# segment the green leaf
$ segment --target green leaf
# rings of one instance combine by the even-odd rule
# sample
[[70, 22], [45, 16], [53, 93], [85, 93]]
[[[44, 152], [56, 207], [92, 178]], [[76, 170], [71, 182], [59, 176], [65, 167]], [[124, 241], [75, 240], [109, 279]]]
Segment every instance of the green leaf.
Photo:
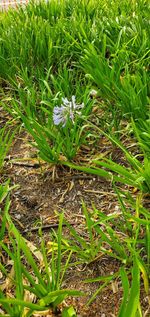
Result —
[[84, 293], [80, 291], [74, 290], [65, 289], [63, 290], [58, 290], [51, 292], [46, 296], [44, 297], [40, 300], [39, 301], [39, 305], [44, 306], [46, 306], [54, 302], [57, 297], [62, 296], [66, 297], [67, 296], [84, 296]]
[[125, 310], [122, 315], [119, 316], [121, 317], [127, 317], [125, 316], [135, 317], [136, 314], [139, 306], [140, 296], [140, 272], [137, 260], [135, 257], [133, 264], [132, 275], [132, 280], [131, 287], [129, 295], [127, 304]]
[[123, 292], [123, 297], [119, 312], [118, 317], [123, 317], [123, 316], [125, 317], [124, 312], [125, 314], [126, 306], [128, 301], [129, 293], [129, 283], [127, 274], [124, 267], [121, 267], [120, 269], [120, 273], [122, 282]]
[[63, 309], [62, 313], [62, 317], [77, 317], [76, 313], [73, 307], [71, 306], [69, 307], [67, 309], [67, 307]]

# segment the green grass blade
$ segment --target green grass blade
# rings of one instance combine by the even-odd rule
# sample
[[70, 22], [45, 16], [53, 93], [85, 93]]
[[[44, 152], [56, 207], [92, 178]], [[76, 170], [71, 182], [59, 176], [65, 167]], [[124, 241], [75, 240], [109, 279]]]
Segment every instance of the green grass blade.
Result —
[[140, 297], [140, 272], [139, 267], [137, 261], [137, 259], [135, 258], [133, 263], [132, 276], [132, 281], [131, 285], [130, 294], [128, 299], [128, 303], [127, 303], [124, 315], [120, 316], [122, 317], [131, 316], [131, 317], [135, 317], [138, 309]]
[[121, 267], [120, 269], [120, 273], [122, 282], [123, 290], [123, 297], [119, 312], [118, 317], [121, 317], [126, 316], [124, 315], [128, 299], [129, 293], [129, 283], [127, 274], [124, 268], [125, 267]]

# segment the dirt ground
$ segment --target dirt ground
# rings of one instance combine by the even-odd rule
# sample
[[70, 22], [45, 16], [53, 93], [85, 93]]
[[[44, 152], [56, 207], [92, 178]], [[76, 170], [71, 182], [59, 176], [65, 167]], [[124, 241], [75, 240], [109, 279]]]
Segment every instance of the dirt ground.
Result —
[[[64, 212], [66, 218], [82, 236], [84, 233], [84, 218], [81, 205], [83, 199], [89, 211], [92, 209], [93, 203], [98, 210], [107, 214], [120, 211], [116, 195], [113, 191], [110, 183], [101, 178], [71, 170], [67, 167], [57, 166], [50, 166], [44, 163], [40, 166], [36, 158], [36, 151], [28, 144], [30, 139], [26, 132], [21, 132], [15, 139], [11, 150], [6, 161], [4, 175], [4, 179], [10, 178], [12, 184], [17, 184], [18, 188], [14, 190], [11, 196], [11, 203], [10, 214], [15, 224], [26, 239], [38, 244], [39, 237], [38, 232], [39, 223], [42, 224], [44, 239], [49, 240], [50, 227], [57, 228], [57, 222], [56, 212]], [[84, 279], [108, 275], [118, 271], [120, 265], [119, 261], [107, 256], [102, 256], [95, 261], [87, 265], [81, 265], [69, 268], [65, 277], [63, 285], [64, 288], [76, 289], [84, 291], [87, 296], [76, 298], [69, 298], [65, 304], [72, 304], [77, 312], [78, 317], [94, 317], [98, 316], [105, 317], [116, 317], [117, 315], [122, 296], [121, 281], [117, 281], [110, 283], [108, 287], [100, 292], [93, 303], [89, 306], [86, 305], [87, 301], [101, 285], [100, 282], [90, 283], [84, 283]], [[148, 300], [143, 291], [143, 308], [146, 313], [144, 316], [150, 316], [150, 312], [148, 312]], [[88, 156], [88, 150], [82, 149], [85, 156], [85, 161]]]
[[[0, 181], [3, 181], [9, 178], [12, 185], [19, 185], [16, 189], [12, 191], [11, 200], [10, 214], [14, 223], [20, 231], [23, 236], [37, 246], [39, 245], [39, 237], [38, 228], [42, 225], [43, 239], [49, 242], [51, 229], [57, 230], [58, 222], [58, 218], [57, 214], [63, 211], [66, 219], [81, 236], [86, 236], [85, 220], [82, 209], [82, 200], [86, 205], [87, 209], [90, 213], [94, 205], [97, 209], [106, 214], [112, 214], [120, 211], [116, 194], [112, 189], [111, 183], [106, 181], [102, 178], [95, 176], [82, 173], [63, 166], [54, 166], [38, 161], [36, 151], [30, 144], [31, 138], [25, 131], [21, 130], [15, 137], [9, 154], [6, 158], [4, 171]], [[95, 317], [99, 316], [104, 317], [117, 317], [119, 307], [122, 297], [122, 290], [120, 280], [112, 281], [107, 288], [98, 293], [97, 297], [91, 305], [87, 307], [87, 302], [96, 291], [101, 286], [101, 282], [89, 283], [84, 283], [85, 279], [93, 278], [110, 275], [118, 271], [120, 266], [120, 262], [108, 256], [101, 256], [89, 264], [82, 264], [71, 267], [67, 270], [62, 287], [72, 289], [80, 290], [84, 292], [86, 296], [75, 298], [68, 298], [65, 304], [74, 306], [78, 317]], [[104, 154], [113, 151], [112, 146], [106, 140], [101, 137], [96, 151], [100, 151]], [[144, 294], [144, 286], [141, 291], [142, 306], [144, 313], [143, 317], [150, 317], [150, 310], [147, 296]], [[87, 147], [83, 147], [77, 158], [77, 164], [81, 161], [89, 162], [91, 150]], [[4, 126], [9, 119], [9, 115], [1, 110], [0, 115], [0, 127]], [[113, 158], [117, 161], [120, 154], [116, 148], [113, 154]], [[68, 232], [64, 226], [64, 235]], [[91, 155], [94, 156], [94, 149]]]

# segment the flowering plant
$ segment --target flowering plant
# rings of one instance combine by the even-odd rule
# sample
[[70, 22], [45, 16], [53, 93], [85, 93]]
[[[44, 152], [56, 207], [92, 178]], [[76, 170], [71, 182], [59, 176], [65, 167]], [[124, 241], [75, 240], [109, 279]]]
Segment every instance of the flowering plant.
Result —
[[85, 99], [83, 103], [77, 103], [76, 101], [76, 97], [73, 95], [69, 101], [66, 97], [62, 98], [62, 102], [60, 106], [56, 105], [53, 109], [53, 116], [52, 114], [54, 128], [61, 137], [61, 147], [62, 153], [66, 158], [70, 160], [75, 157], [76, 154], [81, 145], [82, 144], [86, 142], [86, 138], [88, 133], [90, 132], [85, 130], [84, 118], [91, 109], [91, 102]]
[[63, 124], [62, 125], [64, 128], [66, 124], [68, 119], [69, 119], [74, 123], [75, 116], [76, 114], [80, 115], [82, 113], [76, 110], [81, 109], [84, 107], [84, 103], [80, 104], [76, 104], [76, 100], [75, 96], [72, 96], [71, 101], [67, 101], [69, 100], [66, 98], [62, 98], [63, 105], [62, 103], [60, 107], [58, 106], [54, 107], [53, 114], [53, 121], [55, 125]]
[[[92, 105], [93, 103], [89, 97], [89, 95], [85, 92], [82, 103], [76, 103], [76, 97], [73, 95], [70, 100], [65, 97], [62, 100], [59, 107], [57, 99], [57, 105], [52, 105], [53, 99], [49, 102], [49, 101], [42, 102], [42, 108], [41, 106], [40, 116], [29, 117], [28, 114], [24, 115], [24, 114], [20, 112], [20, 116], [25, 126], [28, 131], [32, 136], [34, 140], [34, 143], [32, 143], [38, 150], [39, 157], [43, 159], [44, 161], [56, 163], [60, 162], [63, 156], [63, 161], [67, 159], [68, 160], [72, 160], [75, 156], [81, 145], [86, 143], [87, 136], [89, 135], [89, 131], [86, 127], [84, 118], [88, 118], [87, 117], [91, 111]], [[19, 113], [19, 107], [18, 110]]]

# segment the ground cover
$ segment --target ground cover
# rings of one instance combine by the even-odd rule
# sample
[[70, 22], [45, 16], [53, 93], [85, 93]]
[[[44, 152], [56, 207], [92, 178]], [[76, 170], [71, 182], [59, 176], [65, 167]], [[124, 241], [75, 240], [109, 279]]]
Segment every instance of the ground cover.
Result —
[[0, 97], [0, 174], [1, 180], [0, 188], [1, 218], [0, 237], [0, 312], [2, 316], [107, 316], [131, 317], [149, 316], [150, 236], [149, 194], [150, 188], [149, 125], [149, 25], [148, 19], [149, 5], [147, 1], [115, 1], [67, 1], [30, 3], [26, 8], [0, 13]]

